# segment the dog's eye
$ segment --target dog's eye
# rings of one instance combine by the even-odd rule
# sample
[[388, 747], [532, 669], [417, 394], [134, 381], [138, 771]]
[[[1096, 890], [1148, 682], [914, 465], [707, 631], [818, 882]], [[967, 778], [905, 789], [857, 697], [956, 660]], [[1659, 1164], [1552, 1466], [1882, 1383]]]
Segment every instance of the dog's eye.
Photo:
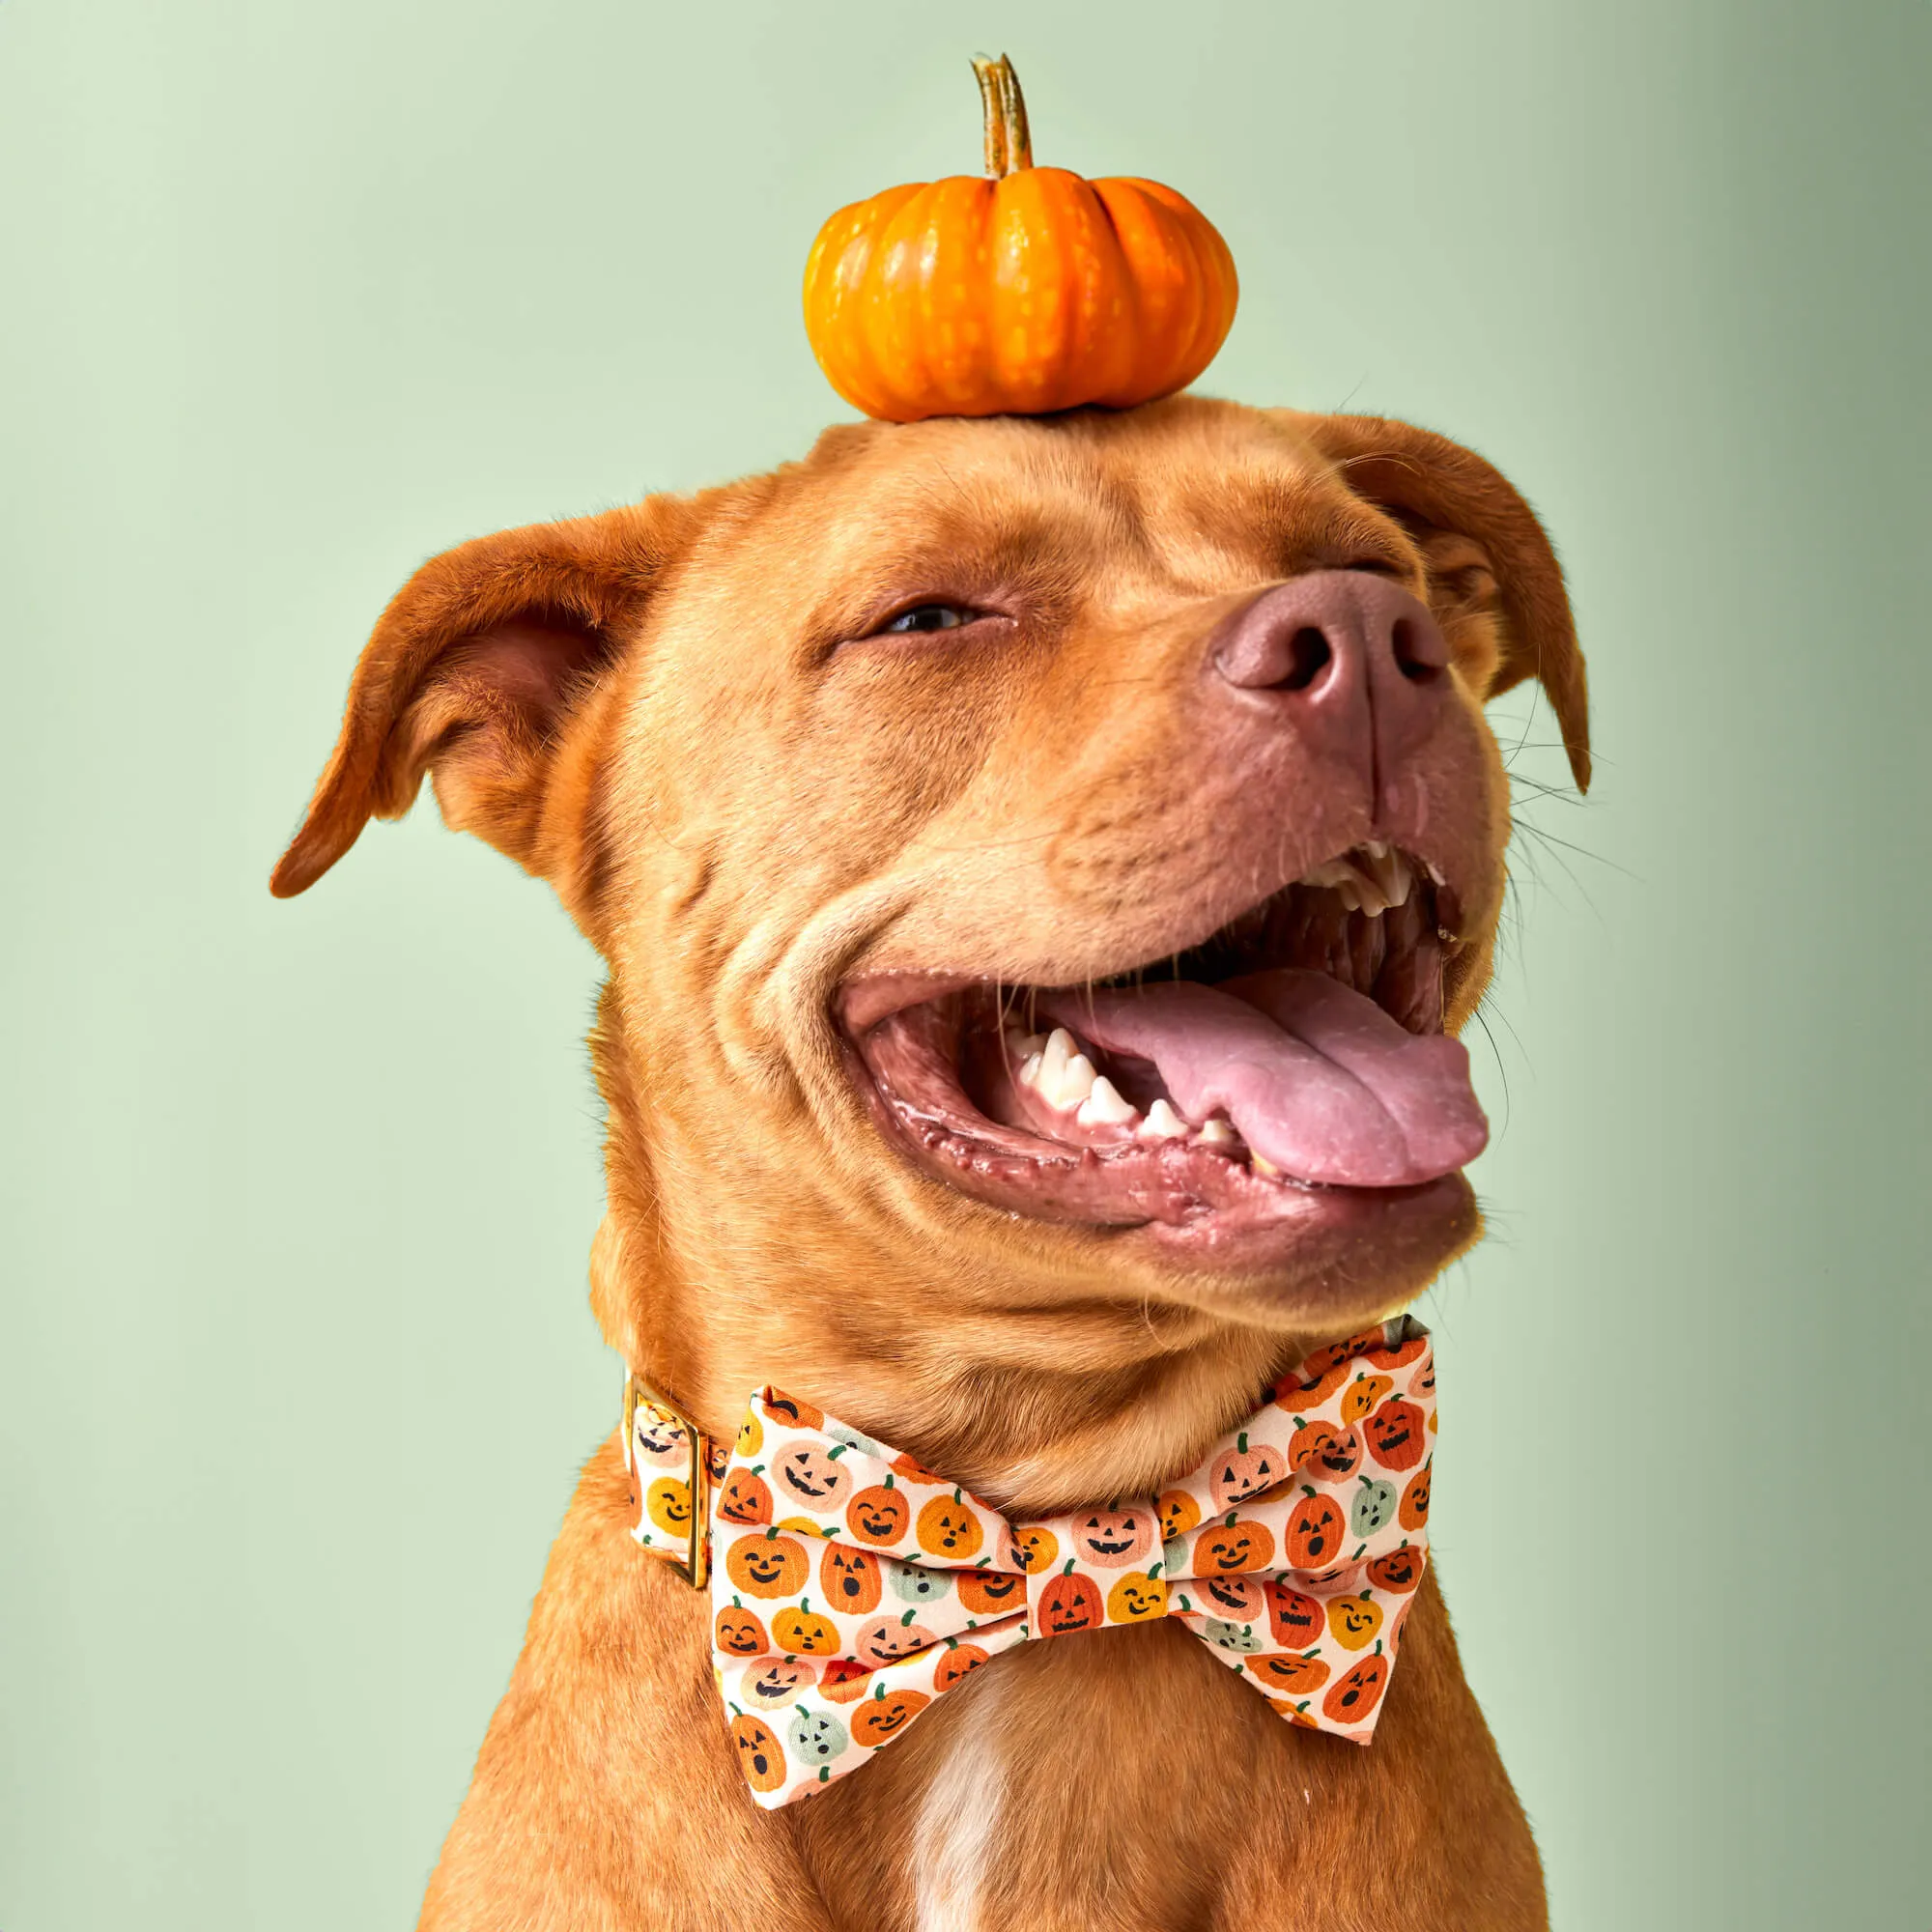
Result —
[[899, 613], [879, 627], [877, 635], [915, 635], [952, 629], [970, 623], [977, 613], [951, 604], [934, 602], [918, 605]]

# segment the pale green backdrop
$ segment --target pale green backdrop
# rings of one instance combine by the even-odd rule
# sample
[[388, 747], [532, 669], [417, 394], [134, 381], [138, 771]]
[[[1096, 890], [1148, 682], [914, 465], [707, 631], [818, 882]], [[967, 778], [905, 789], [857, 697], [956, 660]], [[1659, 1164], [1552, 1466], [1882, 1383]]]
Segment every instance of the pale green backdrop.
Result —
[[1438, 1548], [1470, 1671], [1540, 1836], [1562, 1929], [1931, 1925], [1926, 902], [1927, 137], [1932, 15], [1920, 5], [1391, 0], [1373, 5], [905, 5], [11, 0], [0, 12], [0, 609], [6, 1123], [0, 1142], [0, 1924], [8, 1932], [406, 1926], [466, 1780], [580, 1458], [612, 1423], [617, 1375], [584, 1309], [583, 1258], [599, 1210], [598, 1120], [582, 1046], [597, 968], [543, 889], [421, 810], [290, 906], [264, 886], [331, 738], [352, 658], [384, 599], [428, 552], [472, 533], [769, 465], [841, 412], [803, 343], [795, 285], [816, 222], [861, 193], [979, 164], [971, 50], [1009, 49], [1027, 84], [1041, 159], [1173, 181], [1220, 222], [1243, 271], [1241, 316], [1205, 387], [1249, 400], [1398, 412], [1475, 441], [1521, 483], [1556, 532], [1593, 664], [1600, 786], [1585, 806], [1557, 793], [1547, 714], [1521, 711], [1520, 898], [1478, 1072], [1500, 1132], [1478, 1171], [1495, 1234], [1429, 1301], [1445, 1368]]

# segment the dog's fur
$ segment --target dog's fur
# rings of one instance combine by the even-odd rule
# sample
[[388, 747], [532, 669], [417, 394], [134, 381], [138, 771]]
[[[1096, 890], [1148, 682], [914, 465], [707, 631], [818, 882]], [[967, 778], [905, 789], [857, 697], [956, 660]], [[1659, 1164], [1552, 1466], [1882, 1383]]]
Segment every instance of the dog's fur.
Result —
[[[1213, 625], [1272, 581], [1375, 559], [1430, 601], [1453, 647], [1456, 727], [1427, 785], [1461, 852], [1461, 915], [1445, 985], [1452, 1032], [1482, 995], [1502, 892], [1507, 783], [1480, 705], [1523, 676], [1540, 675], [1586, 782], [1584, 679], [1555, 558], [1520, 497], [1467, 450], [1402, 424], [1179, 400], [1120, 414], [833, 429], [804, 462], [721, 489], [469, 542], [424, 565], [385, 611], [357, 668], [340, 742], [273, 885], [298, 893], [344, 854], [369, 817], [402, 814], [429, 771], [443, 813], [548, 880], [611, 968], [591, 1046], [608, 1111], [609, 1209], [592, 1255], [592, 1304], [612, 1350], [726, 1438], [755, 1385], [789, 1388], [1019, 1514], [1151, 1490], [1197, 1460], [1294, 1355], [1403, 1304], [1476, 1236], [1477, 1218], [1380, 1237], [1372, 1216], [1337, 1246], [1264, 1263], [1162, 1247], [1140, 1231], [1062, 1225], [997, 1212], [909, 1165], [861, 1105], [833, 1015], [839, 989], [864, 973], [967, 970], [1013, 983], [1077, 982], [1186, 946], [1306, 862], [1372, 831], [1373, 807], [1324, 797], [1292, 773], [1257, 803], [1245, 740], [1204, 725], [1188, 681]], [[629, 1541], [634, 1511], [614, 1436], [585, 1468], [421, 1919], [429, 1928], [1046, 1927], [1531, 1928], [1547, 1922], [1535, 1847], [1462, 1672], [1433, 1572], [1422, 1589], [1373, 1747], [1294, 1730], [1172, 1623], [1028, 1646], [980, 1673], [859, 1773], [779, 1813], [756, 1812], [737, 1780], [708, 1663], [708, 1603]], [[860, 641], [880, 613], [922, 594], [999, 609], [980, 637]]]

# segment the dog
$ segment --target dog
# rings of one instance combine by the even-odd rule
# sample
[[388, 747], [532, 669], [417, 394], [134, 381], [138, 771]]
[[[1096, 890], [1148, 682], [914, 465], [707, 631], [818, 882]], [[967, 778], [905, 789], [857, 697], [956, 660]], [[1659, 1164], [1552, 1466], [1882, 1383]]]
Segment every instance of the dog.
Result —
[[[347, 852], [370, 817], [401, 816], [429, 773], [441, 812], [548, 882], [610, 968], [589, 1043], [608, 1114], [608, 1210], [591, 1251], [592, 1306], [612, 1350], [712, 1443], [728, 1444], [760, 1386], [791, 1391], [1016, 1519], [1154, 1491], [1199, 1460], [1290, 1364], [1401, 1309], [1481, 1232], [1463, 1164], [1483, 1139], [1456, 1037], [1484, 994], [1506, 880], [1507, 778], [1482, 705], [1525, 677], [1542, 681], [1580, 788], [1589, 782], [1585, 673], [1552, 547], [1515, 488], [1469, 449], [1404, 423], [1179, 397], [1127, 412], [829, 428], [806, 459], [738, 483], [469, 541], [424, 564], [385, 610], [355, 671], [341, 735], [271, 889], [300, 893]], [[712, 1673], [710, 1602], [635, 1541], [639, 1503], [618, 1431], [585, 1465], [420, 1919], [425, 1928], [1236, 1928], [1525, 1931], [1548, 1923], [1533, 1838], [1463, 1676], [1433, 1570], [1423, 1576], [1370, 1747], [1297, 1728], [1171, 1618], [1020, 1647], [995, 1660], [849, 1776], [775, 1812], [748, 1803]], [[1376, 1107], [1345, 1094], [1320, 1120], [1264, 1081], [1213, 1133], [1172, 1095], [1212, 1081], [1221, 985], [1292, 969], [1292, 984], [1370, 1029], [1394, 1058]]]

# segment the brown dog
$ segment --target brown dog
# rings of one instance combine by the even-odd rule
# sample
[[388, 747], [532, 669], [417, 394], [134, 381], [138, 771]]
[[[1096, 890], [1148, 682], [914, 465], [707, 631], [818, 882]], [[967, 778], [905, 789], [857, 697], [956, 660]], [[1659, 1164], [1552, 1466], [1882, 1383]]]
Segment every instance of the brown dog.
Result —
[[[385, 611], [356, 669], [341, 738], [273, 890], [301, 892], [432, 775], [442, 812], [548, 880], [611, 968], [591, 1048], [609, 1111], [609, 1210], [591, 1258], [593, 1306], [612, 1349], [724, 1441], [760, 1383], [800, 1393], [1007, 1510], [1042, 1513], [1153, 1489], [1199, 1459], [1291, 1360], [1405, 1304], [1480, 1232], [1461, 1162], [1482, 1135], [1448, 1045], [1484, 992], [1504, 881], [1507, 783], [1481, 704], [1526, 675], [1541, 677], [1585, 784], [1585, 682], [1558, 568], [1537, 521], [1498, 473], [1458, 445], [1400, 424], [1179, 399], [1125, 413], [829, 430], [807, 461], [728, 487], [466, 543], [422, 568]], [[854, 1776], [777, 1813], [755, 1811], [736, 1776], [709, 1664], [708, 1601], [630, 1541], [635, 1513], [615, 1436], [586, 1466], [422, 1917], [429, 1927], [951, 1927], [1527, 1928], [1547, 1922], [1532, 1839], [1463, 1675], [1434, 1577], [1425, 1579], [1373, 1747], [1294, 1730], [1173, 1622], [1029, 1645], [994, 1662]], [[1143, 1034], [1105, 1062], [1134, 1121], [1081, 1121], [1011, 1072], [1000, 1023], [1140, 971], [1202, 986], [1269, 973], [1370, 1026], [1386, 1059], [1375, 1108], [1343, 1094], [1319, 1123], [1279, 1093], [1250, 1095], [1234, 1136], [1144, 1134], [1155, 1099], [1200, 1087], [1227, 997], [1151, 983]], [[1319, 1044], [1321, 1016], [1281, 1020]]]

